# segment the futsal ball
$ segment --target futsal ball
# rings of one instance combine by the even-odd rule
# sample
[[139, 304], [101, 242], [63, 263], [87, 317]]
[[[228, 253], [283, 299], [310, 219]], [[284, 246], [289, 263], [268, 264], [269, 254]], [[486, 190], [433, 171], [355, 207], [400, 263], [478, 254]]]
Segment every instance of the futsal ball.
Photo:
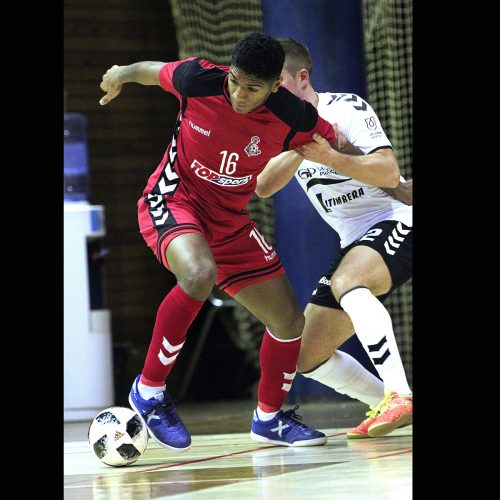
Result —
[[148, 433], [147, 428], [138, 415], [130, 409], [125, 407], [114, 406], [102, 410], [93, 420], [88, 431], [88, 440], [93, 452], [98, 459], [107, 465], [119, 467], [131, 464], [138, 460], [147, 447], [148, 439]]

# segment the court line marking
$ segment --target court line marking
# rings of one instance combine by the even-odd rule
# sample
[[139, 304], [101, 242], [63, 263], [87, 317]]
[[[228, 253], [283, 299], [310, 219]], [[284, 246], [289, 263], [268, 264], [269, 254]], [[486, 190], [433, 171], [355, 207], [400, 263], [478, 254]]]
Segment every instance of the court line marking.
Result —
[[367, 460], [379, 458], [383, 458], [391, 456], [400, 455], [410, 453], [414, 450], [410, 449], [409, 450], [405, 450], [398, 452], [391, 453], [367, 458]]
[[[93, 479], [95, 481], [116, 477], [121, 477], [139, 473], [152, 472], [185, 465], [224, 458], [262, 450], [266, 450], [274, 448], [285, 448], [281, 445], [271, 445], [219, 455], [218, 455], [197, 459], [184, 461], [157, 467], [127, 471], [119, 474], [107, 474], [98, 476]], [[78, 485], [79, 482], [85, 482], [89, 479], [82, 479], [63, 486], [65, 488], [78, 488], [95, 487], [98, 485]], [[414, 450], [410, 449], [402, 451], [368, 458], [366, 459], [383, 458], [390, 456], [401, 454], [411, 453]], [[346, 432], [325, 435], [328, 438], [341, 436], [346, 434]], [[140, 483], [144, 485], [149, 483]]]

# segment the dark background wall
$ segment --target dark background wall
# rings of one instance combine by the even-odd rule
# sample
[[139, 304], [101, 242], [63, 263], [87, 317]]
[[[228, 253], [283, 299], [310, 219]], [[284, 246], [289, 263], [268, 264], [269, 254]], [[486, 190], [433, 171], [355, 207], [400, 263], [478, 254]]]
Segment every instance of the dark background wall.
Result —
[[143, 87], [131, 84], [126, 86], [120, 96], [105, 107], [99, 106], [99, 100], [103, 94], [99, 86], [103, 73], [114, 64], [123, 65], [143, 60], [169, 61], [177, 59], [177, 42], [169, 2], [162, 0], [64, 0], [64, 75], [65, 111], [84, 114], [87, 118], [90, 188], [90, 203], [105, 205], [107, 233], [103, 243], [110, 251], [105, 266], [107, 305], [112, 314], [112, 334], [115, 350], [116, 392], [119, 400], [124, 390], [120, 384], [131, 385], [130, 374], [138, 373], [142, 367], [154, 322], [156, 309], [173, 281], [172, 276], [159, 265], [138, 231], [136, 205], [149, 176], [162, 158], [178, 109], [178, 100], [157, 87]]

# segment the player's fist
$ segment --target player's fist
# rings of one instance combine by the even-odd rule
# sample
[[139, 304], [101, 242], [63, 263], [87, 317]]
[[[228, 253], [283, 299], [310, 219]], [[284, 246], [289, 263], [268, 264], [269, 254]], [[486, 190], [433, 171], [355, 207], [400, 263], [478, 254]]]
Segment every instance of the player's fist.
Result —
[[117, 96], [118, 96], [122, 89], [122, 85], [119, 78], [120, 77], [121, 67], [117, 65], [114, 65], [103, 75], [100, 87], [107, 94], [101, 98], [99, 102], [101, 105], [105, 105]]

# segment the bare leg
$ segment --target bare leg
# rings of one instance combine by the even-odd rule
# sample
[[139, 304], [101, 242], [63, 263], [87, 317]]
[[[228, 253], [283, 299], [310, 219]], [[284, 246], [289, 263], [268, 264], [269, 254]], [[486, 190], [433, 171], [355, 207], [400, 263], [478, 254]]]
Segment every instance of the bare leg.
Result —
[[354, 333], [354, 328], [348, 315], [342, 310], [320, 306], [313, 304], [308, 304], [305, 311], [306, 320], [300, 354], [298, 362], [298, 371], [307, 378], [311, 378], [341, 393], [363, 402], [370, 406], [376, 406], [384, 396], [384, 386], [382, 382], [354, 358], [347, 353], [341, 351], [337, 348]]
[[286, 276], [281, 276], [273, 279], [253, 284], [241, 290], [235, 295], [235, 299], [239, 301], [267, 327], [263, 339], [260, 352], [261, 378], [259, 383], [258, 394], [259, 408], [265, 412], [274, 413], [280, 409], [286, 397], [296, 373], [296, 365], [300, 349], [301, 337], [304, 324], [304, 317], [297, 303], [292, 289]]
[[338, 347], [354, 334], [354, 328], [348, 315], [342, 310], [319, 306], [314, 304], [308, 304], [304, 312], [306, 321], [303, 334], [303, 338], [298, 365], [299, 372], [308, 372], [316, 368], [330, 358]]
[[384, 383], [385, 389], [389, 391], [394, 391], [400, 394], [410, 394], [411, 390], [408, 384], [393, 330], [391, 318], [387, 310], [376, 297], [389, 291], [392, 285], [390, 273], [381, 255], [373, 249], [366, 246], [356, 246], [348, 252], [333, 275], [331, 281], [332, 292], [343, 308], [349, 315], [363, 347], [372, 361]]
[[234, 298], [246, 308], [263, 323], [267, 326], [270, 331], [277, 337], [283, 339], [293, 339], [301, 336], [304, 326], [304, 316], [297, 302], [292, 288], [286, 276], [284, 275], [274, 279], [256, 283], [244, 288], [237, 293]]

